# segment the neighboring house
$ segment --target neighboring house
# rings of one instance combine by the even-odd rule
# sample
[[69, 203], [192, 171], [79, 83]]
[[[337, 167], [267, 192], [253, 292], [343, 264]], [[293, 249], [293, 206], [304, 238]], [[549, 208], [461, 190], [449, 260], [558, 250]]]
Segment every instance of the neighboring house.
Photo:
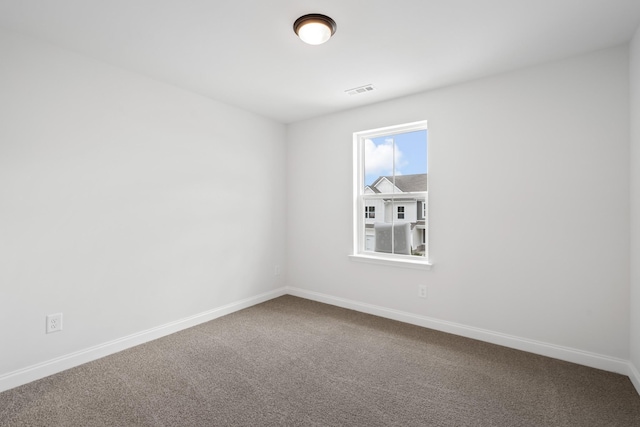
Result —
[[[391, 223], [411, 223], [412, 252], [417, 255], [424, 255], [426, 236], [426, 229], [427, 201], [408, 194], [404, 196], [398, 194], [406, 193], [423, 192], [427, 191], [427, 174], [414, 174], [412, 175], [395, 175], [395, 182], [393, 176], [380, 176], [375, 182], [365, 187], [364, 194], [365, 238], [365, 250], [373, 251], [375, 246], [374, 224], [378, 222]], [[379, 197], [367, 199], [366, 194], [393, 195], [393, 198]]]

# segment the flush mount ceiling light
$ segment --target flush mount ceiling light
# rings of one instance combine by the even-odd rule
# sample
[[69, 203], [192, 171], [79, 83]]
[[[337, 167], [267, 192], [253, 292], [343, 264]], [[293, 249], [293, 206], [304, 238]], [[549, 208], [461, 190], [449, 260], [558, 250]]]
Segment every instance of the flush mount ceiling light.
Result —
[[328, 41], [331, 36], [335, 33], [337, 26], [334, 20], [327, 16], [320, 14], [309, 14], [301, 17], [296, 20], [293, 27], [294, 31], [303, 42], [313, 45], [318, 45]]

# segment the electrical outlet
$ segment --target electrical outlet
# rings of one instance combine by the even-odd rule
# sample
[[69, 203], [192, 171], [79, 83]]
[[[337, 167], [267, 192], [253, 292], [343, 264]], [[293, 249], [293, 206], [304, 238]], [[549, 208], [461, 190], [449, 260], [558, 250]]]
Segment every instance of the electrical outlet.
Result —
[[279, 276], [281, 274], [281, 270], [279, 265], [275, 265], [274, 268], [274, 274], [275, 276]]
[[418, 296], [421, 298], [427, 298], [427, 286], [425, 285], [418, 285]]
[[57, 313], [46, 316], [46, 334], [56, 332], [62, 330], [63, 323], [62, 322], [62, 313]]

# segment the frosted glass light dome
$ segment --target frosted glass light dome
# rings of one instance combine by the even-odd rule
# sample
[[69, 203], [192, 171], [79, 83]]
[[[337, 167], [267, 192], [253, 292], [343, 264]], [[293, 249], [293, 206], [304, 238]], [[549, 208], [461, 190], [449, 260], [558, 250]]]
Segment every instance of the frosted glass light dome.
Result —
[[294, 24], [294, 30], [301, 40], [312, 45], [318, 45], [326, 42], [336, 32], [336, 23], [330, 18], [324, 15], [316, 14], [310, 14], [301, 17], [296, 20]]

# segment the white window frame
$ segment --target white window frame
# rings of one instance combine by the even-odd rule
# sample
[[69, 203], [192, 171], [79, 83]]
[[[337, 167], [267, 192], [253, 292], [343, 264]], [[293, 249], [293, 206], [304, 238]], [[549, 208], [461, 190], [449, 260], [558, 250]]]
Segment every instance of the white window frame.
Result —
[[[365, 251], [365, 239], [364, 190], [364, 140], [385, 136], [390, 136], [422, 130], [427, 130], [427, 121], [419, 121], [411, 123], [357, 132], [353, 133], [353, 207], [352, 211], [353, 225], [353, 247], [350, 259], [355, 261], [394, 266], [427, 270], [431, 269], [431, 264], [429, 256], [428, 233], [429, 223], [425, 224], [425, 257]], [[427, 206], [428, 191], [421, 192], [401, 193], [405, 197], [409, 196], [424, 200], [424, 206]], [[366, 199], [380, 199], [389, 198], [389, 194], [366, 194]]]

